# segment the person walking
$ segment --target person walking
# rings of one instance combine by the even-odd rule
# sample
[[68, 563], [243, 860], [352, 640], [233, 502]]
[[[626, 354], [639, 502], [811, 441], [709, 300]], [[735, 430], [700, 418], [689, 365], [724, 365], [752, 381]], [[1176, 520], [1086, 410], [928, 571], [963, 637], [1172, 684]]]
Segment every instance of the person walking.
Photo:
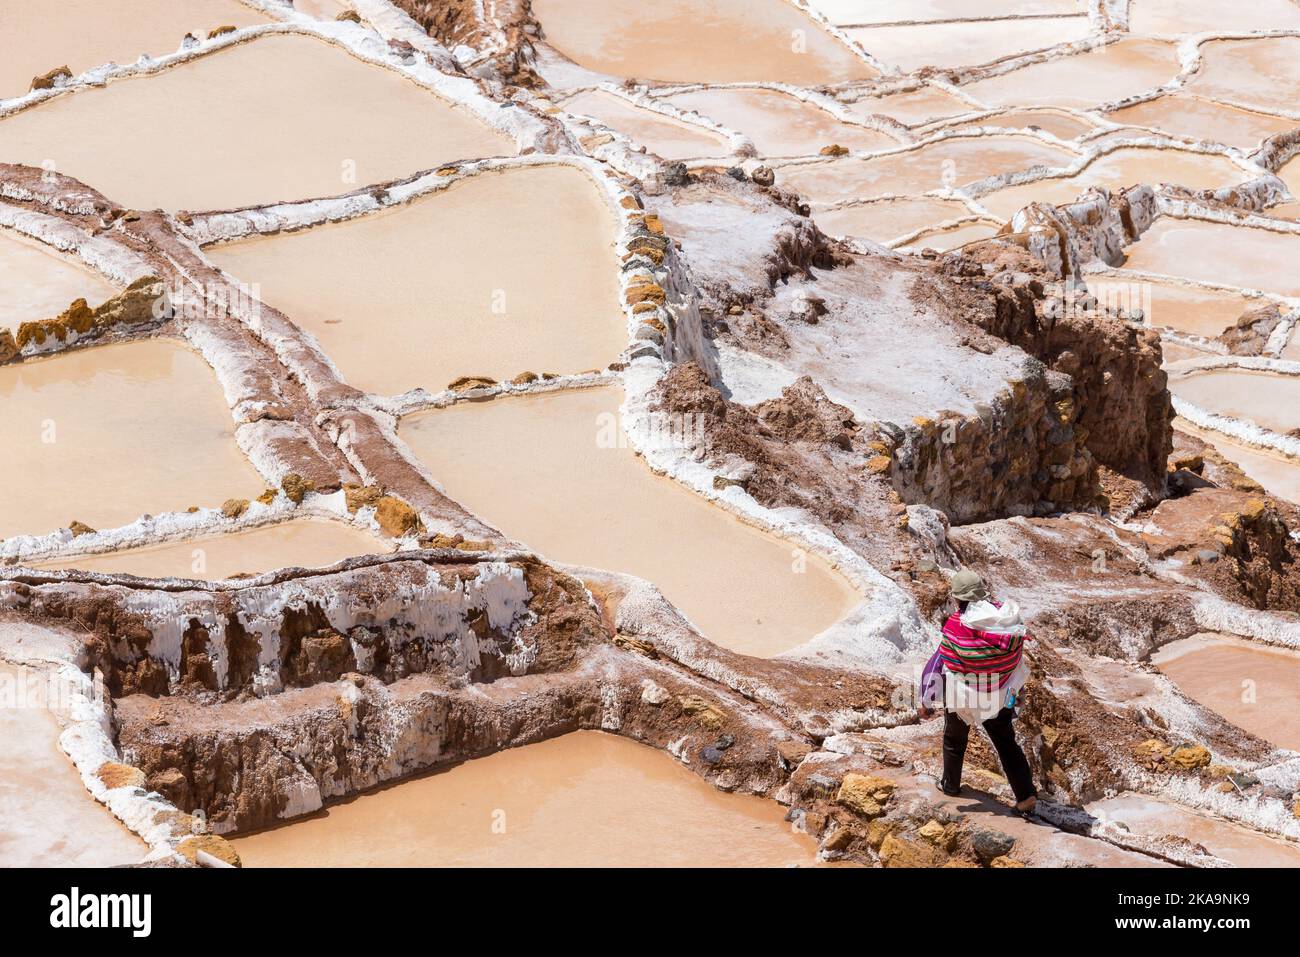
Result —
[[949, 582], [958, 610], [947, 619], [942, 630], [942, 640], [922, 673], [920, 716], [929, 717], [940, 703], [944, 708], [943, 773], [936, 786], [951, 797], [961, 793], [961, 776], [971, 726], [982, 725], [997, 752], [1001, 765], [1016, 799], [1016, 809], [1024, 815], [1032, 814], [1038, 799], [1027, 757], [1017, 742], [1013, 725], [1017, 704], [1029, 670], [1022, 653], [1027, 630], [1015, 603], [994, 601], [983, 579], [974, 571], [958, 571]]

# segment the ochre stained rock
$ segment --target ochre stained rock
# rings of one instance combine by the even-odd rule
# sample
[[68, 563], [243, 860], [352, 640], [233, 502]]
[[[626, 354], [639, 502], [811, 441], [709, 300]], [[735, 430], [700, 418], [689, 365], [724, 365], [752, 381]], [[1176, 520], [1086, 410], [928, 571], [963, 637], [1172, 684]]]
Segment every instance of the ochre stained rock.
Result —
[[217, 835], [201, 834], [185, 838], [176, 848], [177, 853], [192, 863], [198, 863], [198, 852], [202, 851], [234, 867], [242, 867], [242, 862], [238, 854], [230, 843]]
[[376, 519], [382, 531], [391, 537], [402, 537], [416, 532], [421, 526], [419, 517], [415, 510], [405, 502], [392, 496], [383, 496], [376, 501]]
[[891, 781], [882, 777], [850, 772], [843, 777], [836, 798], [836, 802], [865, 817], [874, 818], [884, 813], [885, 806], [894, 792], [895, 784]]

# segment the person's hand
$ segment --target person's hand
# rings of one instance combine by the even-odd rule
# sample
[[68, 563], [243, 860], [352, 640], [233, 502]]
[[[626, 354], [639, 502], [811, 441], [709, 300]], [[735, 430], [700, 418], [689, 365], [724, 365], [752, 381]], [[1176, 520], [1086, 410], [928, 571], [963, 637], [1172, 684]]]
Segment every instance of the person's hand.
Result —
[[931, 709], [924, 706], [918, 709], [918, 715], [921, 720], [927, 720], [934, 716], [935, 712]]

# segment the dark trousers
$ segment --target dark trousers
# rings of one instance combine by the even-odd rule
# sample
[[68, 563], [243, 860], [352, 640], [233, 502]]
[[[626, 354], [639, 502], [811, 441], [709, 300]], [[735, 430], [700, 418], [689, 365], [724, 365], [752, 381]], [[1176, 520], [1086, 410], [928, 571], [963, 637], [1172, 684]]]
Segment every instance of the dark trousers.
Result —
[[[1018, 803], [1037, 794], [1028, 762], [1016, 739], [1012, 722], [1015, 712], [1010, 708], [1004, 708], [998, 715], [982, 723], [997, 751], [1003, 770]], [[951, 788], [960, 786], [962, 771], [970, 727], [966, 722], [952, 712], [946, 712], [943, 743], [943, 782]]]

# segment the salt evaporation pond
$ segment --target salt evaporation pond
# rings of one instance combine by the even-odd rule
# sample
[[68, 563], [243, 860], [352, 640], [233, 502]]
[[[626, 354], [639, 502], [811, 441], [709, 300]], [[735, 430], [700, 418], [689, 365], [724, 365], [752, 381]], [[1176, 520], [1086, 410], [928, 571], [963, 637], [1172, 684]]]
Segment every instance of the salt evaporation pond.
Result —
[[999, 232], [999, 225], [982, 222], [977, 222], [927, 233], [899, 248], [905, 251], [920, 251], [928, 248], [940, 251], [949, 251], [970, 243], [991, 238]]
[[135, 863], [143, 859], [150, 849], [89, 794], [72, 762], [57, 746], [61, 728], [54, 709], [61, 707], [59, 686], [50, 684], [48, 673], [0, 661], [0, 693], [7, 705], [0, 708], [0, 770], [0, 862], [10, 865], [45, 867], [105, 867]]
[[1009, 110], [994, 115], [952, 124], [950, 128], [955, 129], [983, 128], [1014, 129], [1036, 128], [1064, 140], [1072, 140], [1096, 127], [1085, 120], [1067, 113], [1049, 110]]
[[757, 797], [719, 792], [664, 752], [607, 733], [579, 731], [546, 741], [497, 753], [337, 803], [315, 817], [232, 840], [246, 866], [358, 867], [362, 866], [777, 867], [815, 864], [816, 841], [791, 830], [780, 805]]
[[1293, 112], [1300, 97], [1300, 37], [1276, 37], [1238, 40], [1217, 40], [1206, 43], [1200, 47], [1203, 59], [1200, 70], [1189, 78], [1187, 87], [1192, 92], [1242, 106], [1250, 106], [1269, 111]]
[[1210, 634], [1202, 634], [1166, 645], [1152, 655], [1152, 662], [1175, 682], [1183, 692], [1238, 726], [1279, 747], [1300, 750], [1300, 653]]
[[1161, 217], [1127, 250], [1127, 269], [1291, 296], [1300, 296], [1300, 277], [1290, 265], [1300, 260], [1300, 235], [1200, 220], [1181, 220], [1171, 217]]
[[582, 66], [600, 73], [646, 81], [717, 83], [772, 80], [810, 87], [873, 78], [878, 72], [799, 9], [784, 0], [713, 0], [705, 5], [693, 0], [660, 0], [652, 5], [633, 0], [605, 0], [596, 6], [585, 0], [533, 0], [532, 7], [549, 44]]
[[21, 534], [45, 534], [66, 526], [75, 519], [100, 530], [125, 525], [142, 515], [184, 510], [192, 505], [217, 506], [231, 497], [254, 498], [266, 485], [235, 443], [233, 422], [214, 374], [199, 355], [170, 340], [148, 340], [88, 348], [0, 367], [0, 454], [10, 475], [22, 477], [19, 486], [0, 497], [0, 538]]
[[1172, 34], [1191, 34], [1209, 31], [1215, 32], [1264, 31], [1300, 28], [1300, 10], [1289, 0], [1253, 0], [1249, 3], [1242, 3], [1238, 0], [1137, 0], [1131, 7], [1129, 15], [1130, 28], [1133, 33]]
[[1296, 127], [1300, 122], [1271, 114], [1234, 108], [1184, 94], [1169, 94], [1112, 112], [1108, 116], [1113, 122], [1149, 127], [1175, 136], [1251, 149], [1267, 137]]
[[825, 110], [790, 95], [767, 89], [727, 88], [677, 94], [667, 99], [683, 110], [693, 110], [723, 125], [749, 136], [760, 156], [781, 157], [817, 154], [822, 148], [834, 144], [856, 153], [896, 147], [898, 141], [880, 132], [840, 121]]
[[971, 211], [961, 202], [930, 197], [900, 197], [846, 206], [818, 213], [816, 220], [818, 226], [829, 235], [866, 239], [882, 243], [902, 237], [925, 227], [969, 216]]
[[[390, 70], [361, 61], [342, 48], [306, 35], [279, 34], [257, 38], [145, 77], [121, 79], [102, 87], [66, 94], [0, 120], [0, 154], [6, 161], [53, 167], [94, 187], [117, 203], [138, 208], [210, 210], [342, 194], [460, 158], [515, 154], [514, 142], [468, 112]], [[194, 148], [170, 148], [169, 137], [195, 136]], [[164, 122], [165, 117], [182, 117], [178, 125]]]
[[670, 479], [655, 474], [626, 444], [617, 428], [621, 391], [604, 387], [462, 404], [405, 417], [398, 432], [454, 499], [506, 533], [556, 561], [630, 573], [652, 581], [711, 641], [750, 655], [771, 656], [800, 645], [840, 619], [858, 600], [848, 583], [822, 561], [743, 522]]
[[1116, 190], [1139, 184], [1172, 183], [1194, 189], [1214, 188], [1237, 183], [1247, 178], [1245, 171], [1225, 157], [1171, 149], [1121, 147], [1098, 158], [1074, 176], [1042, 179], [1000, 190], [978, 197], [978, 201], [996, 216], [1007, 219], [1032, 202], [1046, 202], [1054, 205], [1069, 204], [1093, 186]]
[[1234, 325], [1240, 316], [1251, 308], [1256, 302], [1235, 293], [1194, 286], [1162, 282], [1143, 282], [1125, 281], [1122, 276], [1089, 281], [1089, 289], [1103, 301], [1122, 301], [1124, 296], [1130, 297], [1128, 301], [1145, 309], [1145, 324], [1207, 338], [1215, 338]]
[[778, 183], [800, 193], [816, 206], [887, 195], [915, 195], [971, 183], [996, 174], [1038, 166], [1061, 167], [1070, 165], [1076, 158], [1072, 153], [1028, 137], [991, 135], [982, 137], [959, 137], [941, 140], [915, 149], [868, 159], [849, 157], [831, 161], [785, 166], [778, 170]]
[[1181, 418], [1176, 418], [1173, 425], [1176, 429], [1192, 434], [1211, 444], [1227, 459], [1237, 464], [1247, 476], [1260, 484], [1270, 493], [1280, 498], [1300, 504], [1300, 461], [1268, 450], [1235, 442], [1221, 433], [1200, 429]]
[[71, 257], [63, 254], [44, 244], [8, 229], [0, 229], [0, 328], [16, 331], [20, 323], [54, 318], [63, 312], [75, 299], [84, 298], [94, 306], [117, 294], [118, 290], [98, 273]]
[[1099, 818], [1124, 824], [1130, 833], [1151, 838], [1170, 836], [1187, 839], [1200, 845], [1213, 855], [1241, 867], [1300, 867], [1300, 845], [1271, 837], [1246, 827], [1187, 809], [1173, 803], [1144, 795], [1126, 793], [1087, 805], [1086, 810]]
[[563, 108], [568, 112], [591, 117], [628, 137], [635, 143], [668, 160], [727, 156], [731, 153], [729, 140], [700, 126], [676, 120], [666, 115], [636, 106], [618, 96], [602, 91], [585, 91], [564, 101]]
[[571, 373], [603, 367], [618, 357], [628, 335], [619, 296], [614, 217], [588, 175], [568, 166], [544, 165], [476, 175], [411, 203], [349, 221], [209, 248], [210, 258], [238, 280], [259, 285], [262, 298], [314, 335], [353, 387], [391, 395], [421, 386], [436, 393], [460, 376], [485, 375], [502, 381], [525, 371]]
[[963, 86], [964, 91], [990, 106], [1063, 106], [1088, 108], [1115, 101], [1164, 85], [1179, 73], [1180, 65], [1175, 44], [1143, 38], [1126, 38], [1095, 50], [1051, 59]]
[[240, 575], [252, 575], [287, 567], [318, 568], [332, 565], [348, 557], [385, 552], [391, 550], [377, 537], [359, 528], [339, 522], [304, 519], [278, 523], [240, 532], [208, 536], [104, 553], [67, 557], [37, 564], [40, 568], [73, 568], [91, 572], [123, 573], [152, 578], [174, 577], [204, 580], [218, 580]]
[[847, 33], [880, 61], [903, 72], [911, 72], [925, 66], [950, 68], [983, 64], [1014, 54], [1048, 48], [1059, 44], [1084, 39], [1090, 32], [1088, 17], [1072, 17], [992, 21], [906, 24], [846, 29]]
[[1177, 397], [1208, 411], [1254, 422], [1261, 427], [1275, 432], [1286, 433], [1300, 427], [1300, 377], [1234, 369], [1219, 369], [1171, 377], [1169, 387]]
[[4, 37], [5, 56], [0, 59], [0, 99], [26, 94], [33, 78], [65, 64], [75, 75], [110, 62], [130, 65], [144, 53], [156, 57], [176, 51], [187, 33], [204, 38], [210, 30], [223, 25], [246, 26], [270, 19], [237, 0], [60, 0], [51, 3], [46, 0], [0, 0], [0, 36]]
[[935, 86], [923, 86], [918, 89], [875, 97], [866, 97], [845, 105], [849, 111], [859, 116], [881, 115], [889, 117], [906, 126], [915, 126], [974, 111], [970, 104]]

